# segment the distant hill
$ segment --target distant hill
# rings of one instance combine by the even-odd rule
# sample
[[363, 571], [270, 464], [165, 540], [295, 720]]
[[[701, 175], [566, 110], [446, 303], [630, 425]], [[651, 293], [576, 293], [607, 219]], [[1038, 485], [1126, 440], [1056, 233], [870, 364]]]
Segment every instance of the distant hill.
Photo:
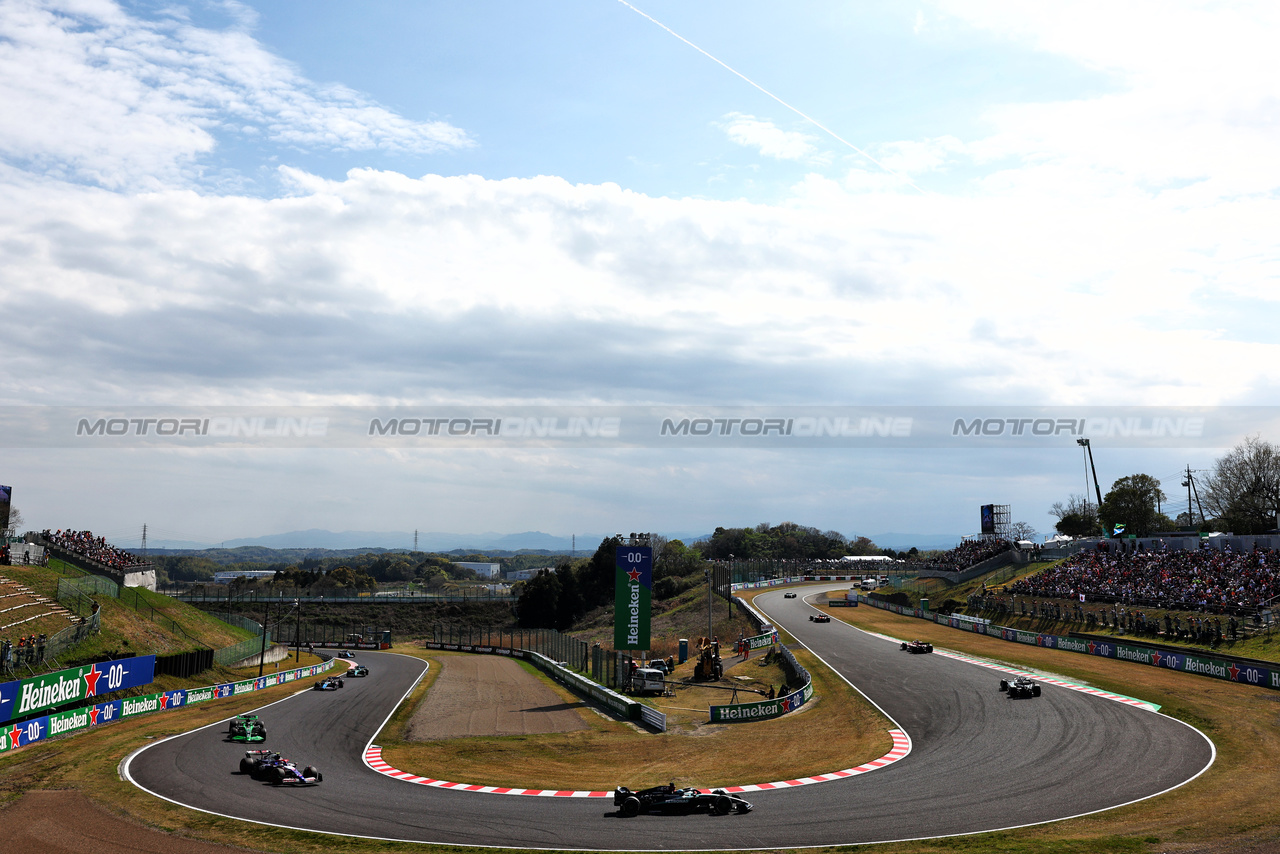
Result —
[[[588, 533], [576, 536], [576, 545], [573, 535], [554, 535], [536, 531], [506, 534], [493, 532], [473, 534], [427, 531], [419, 531], [418, 536], [418, 550], [426, 552], [492, 552], [499, 550], [512, 552], [545, 550], [551, 553], [592, 553], [601, 541], [613, 533]], [[277, 549], [320, 548], [336, 550], [355, 549], [365, 551], [379, 549], [404, 550], [413, 549], [414, 532], [393, 531], [389, 532], [357, 531], [333, 532], [319, 528], [258, 537], [225, 541], [221, 547], [260, 546]], [[679, 538], [688, 544], [709, 535], [681, 532], [663, 535], [672, 539]]]
[[[308, 529], [258, 537], [235, 539], [216, 544], [181, 541], [152, 540], [148, 544], [148, 553], [161, 554], [201, 552], [219, 562], [296, 562], [306, 557], [318, 557], [386, 551], [411, 551], [414, 544], [414, 532], [392, 531], [352, 531], [334, 532], [322, 529]], [[527, 553], [590, 555], [608, 534], [583, 534], [576, 537], [533, 531], [506, 534], [493, 532], [474, 534], [419, 531], [418, 551], [446, 554], [485, 553], [496, 557]], [[920, 550], [951, 549], [961, 542], [963, 534], [943, 534], [883, 533], [868, 536], [878, 547], [905, 550], [914, 546]], [[658, 532], [670, 539], [680, 539], [687, 545], [710, 538], [710, 534], [693, 532]], [[118, 542], [118, 546], [137, 550], [138, 543]]]

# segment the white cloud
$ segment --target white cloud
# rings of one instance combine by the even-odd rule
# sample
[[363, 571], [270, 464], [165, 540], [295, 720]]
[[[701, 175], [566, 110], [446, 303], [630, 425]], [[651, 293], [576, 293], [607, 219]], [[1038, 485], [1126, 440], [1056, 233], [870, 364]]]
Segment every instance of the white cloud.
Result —
[[757, 149], [762, 156], [782, 160], [811, 161], [819, 154], [810, 135], [779, 128], [770, 121], [735, 112], [725, 116], [721, 126], [730, 140], [739, 145]]
[[107, 0], [12, 0], [0, 6], [0, 102], [8, 114], [24, 120], [0, 122], [0, 150], [10, 162], [31, 164], [45, 172], [114, 188], [162, 187], [192, 175], [195, 162], [214, 148], [218, 132], [259, 134], [278, 144], [308, 149], [424, 153], [470, 145], [464, 131], [440, 121], [415, 121], [399, 116], [359, 93], [340, 85], [318, 86], [287, 63], [269, 53], [243, 29], [214, 30], [199, 28], [177, 17], [143, 21]]

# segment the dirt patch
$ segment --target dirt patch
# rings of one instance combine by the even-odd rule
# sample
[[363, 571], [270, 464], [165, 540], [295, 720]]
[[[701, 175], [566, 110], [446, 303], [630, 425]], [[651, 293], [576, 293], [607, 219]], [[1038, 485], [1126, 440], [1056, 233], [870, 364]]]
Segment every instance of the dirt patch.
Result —
[[405, 741], [429, 741], [461, 737], [522, 735], [572, 732], [588, 728], [578, 711], [587, 707], [581, 702], [566, 702], [550, 688], [511, 659], [482, 655], [440, 656], [441, 672], [407, 724]]
[[72, 790], [31, 790], [0, 812], [0, 820], [5, 826], [3, 848], [5, 854], [180, 854], [225, 854], [242, 849], [201, 842], [144, 827], [121, 818], [100, 807], [80, 792]]

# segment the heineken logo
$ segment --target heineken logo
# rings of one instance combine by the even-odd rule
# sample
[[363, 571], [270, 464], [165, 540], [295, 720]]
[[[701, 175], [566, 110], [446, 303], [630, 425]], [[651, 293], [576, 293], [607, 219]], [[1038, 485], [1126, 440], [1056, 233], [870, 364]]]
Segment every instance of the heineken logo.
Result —
[[[73, 676], [61, 676], [49, 681], [28, 680], [22, 684], [18, 707], [13, 716], [18, 717], [40, 709], [79, 699], [83, 696], [82, 689], [88, 680], [83, 682], [80, 674]], [[96, 685], [96, 674], [92, 682]]]
[[156, 711], [161, 708], [160, 698], [164, 695], [154, 696], [135, 698], [127, 698], [122, 701], [122, 716], [126, 717], [132, 715]]
[[50, 716], [49, 723], [49, 735], [55, 735], [88, 727], [90, 722], [90, 715], [87, 709], [71, 712], [61, 715]]

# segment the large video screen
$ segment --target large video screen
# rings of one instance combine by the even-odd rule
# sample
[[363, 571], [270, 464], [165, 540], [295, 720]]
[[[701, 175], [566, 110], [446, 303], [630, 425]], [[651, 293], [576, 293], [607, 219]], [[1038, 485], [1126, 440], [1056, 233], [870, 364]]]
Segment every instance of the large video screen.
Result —
[[0, 530], [7, 530], [9, 526], [12, 488], [10, 486], [0, 485]]
[[996, 531], [994, 511], [995, 504], [981, 505], [981, 533], [985, 535], [988, 534], [994, 535]]

